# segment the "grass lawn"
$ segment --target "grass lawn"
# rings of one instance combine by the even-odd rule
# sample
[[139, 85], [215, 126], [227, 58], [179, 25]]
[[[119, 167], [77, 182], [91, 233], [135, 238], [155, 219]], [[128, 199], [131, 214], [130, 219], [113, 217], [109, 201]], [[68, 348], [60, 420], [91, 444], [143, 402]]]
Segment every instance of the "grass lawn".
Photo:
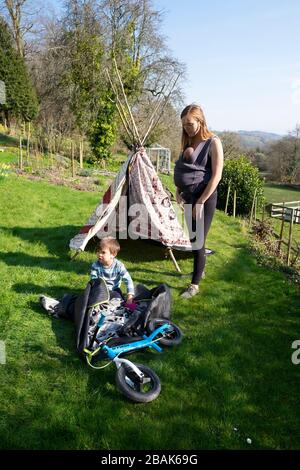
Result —
[[266, 183], [264, 187], [264, 194], [268, 203], [278, 203], [283, 202], [300, 201], [300, 190], [283, 185], [279, 185], [274, 183]]
[[[147, 351], [130, 357], [138, 362], [143, 362], [155, 370], [161, 379], [162, 391], [158, 399], [148, 404], [133, 404], [120, 394], [114, 383], [115, 371], [113, 365], [101, 371], [93, 371], [77, 356], [74, 343], [74, 327], [70, 322], [50, 318], [40, 309], [37, 300], [41, 292], [58, 298], [65, 292], [81, 292], [88, 280], [90, 264], [96, 258], [92, 251], [83, 253], [76, 261], [69, 262], [68, 242], [87, 218], [99, 199], [99, 195], [11, 176], [0, 181], [0, 271], [1, 281], [0, 340], [5, 341], [7, 357], [6, 364], [0, 364], [0, 448], [5, 449], [242, 449], [299, 449], [300, 416], [299, 397], [300, 366], [292, 365], [292, 341], [299, 339], [300, 323], [299, 307], [300, 292], [280, 274], [259, 266], [249, 251], [247, 239], [238, 220], [234, 220], [217, 211], [209, 237], [208, 246], [217, 252], [207, 259], [206, 276], [201, 285], [201, 294], [188, 301], [180, 299], [179, 294], [188, 281], [177, 275], [170, 260], [164, 258], [163, 249], [142, 242], [122, 241], [119, 258], [126, 264], [135, 282], [141, 282], [151, 288], [165, 281], [171, 288], [173, 299], [172, 317], [185, 334], [182, 344], [161, 354]], [[192, 263], [190, 256], [182, 254], [176, 257], [184, 273], [190, 272]], [[245, 442], [249, 436], [252, 440], [251, 447]]]

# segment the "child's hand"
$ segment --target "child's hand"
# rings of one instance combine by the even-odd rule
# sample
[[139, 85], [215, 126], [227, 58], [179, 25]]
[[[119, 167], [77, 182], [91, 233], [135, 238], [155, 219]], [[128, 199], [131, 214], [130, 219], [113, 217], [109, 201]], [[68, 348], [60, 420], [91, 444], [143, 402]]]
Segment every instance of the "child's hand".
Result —
[[126, 303], [127, 301], [127, 303], [131, 303], [133, 300], [133, 294], [128, 294], [127, 297]]

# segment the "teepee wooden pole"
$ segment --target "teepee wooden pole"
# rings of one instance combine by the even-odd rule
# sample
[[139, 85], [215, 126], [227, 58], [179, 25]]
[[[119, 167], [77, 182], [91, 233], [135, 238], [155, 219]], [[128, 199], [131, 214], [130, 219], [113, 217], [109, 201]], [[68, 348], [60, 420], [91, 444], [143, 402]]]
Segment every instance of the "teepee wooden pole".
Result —
[[[156, 115], [158, 110], [160, 106], [162, 101], [164, 101], [164, 94], [162, 98], [159, 95], [159, 98], [158, 98], [155, 106], [151, 116], [150, 115], [149, 123], [150, 123], [148, 127], [142, 142], [144, 142], [154, 121], [155, 115]], [[165, 84], [160, 92], [162, 93], [165, 87]]]
[[[159, 95], [156, 103], [156, 105], [150, 118], [149, 121], [152, 121], [154, 118], [160, 105], [160, 102], [164, 99], [164, 95], [163, 94], [162, 99]], [[164, 90], [165, 86], [164, 84], [160, 92], [160, 94], [162, 94]]]
[[130, 117], [132, 122], [133, 128], [135, 132], [137, 140], [137, 142], [141, 147], [142, 143], [136, 126], [130, 107], [127, 98], [124, 88], [123, 84], [118, 68], [115, 57], [113, 59], [114, 63], [116, 72], [118, 77], [122, 92], [129, 114]]
[[179, 73], [176, 78], [168, 94], [165, 98], [165, 99], [160, 102], [160, 107], [157, 119], [155, 120], [153, 124], [149, 126], [148, 130], [141, 143], [143, 145], [150, 132], [152, 132], [157, 125], [160, 120], [164, 110], [168, 102], [172, 92], [181, 74], [182, 73]]
[[108, 69], [106, 69], [106, 72], [113, 91], [116, 97], [117, 102], [116, 103], [117, 110], [121, 119], [123, 125], [130, 139], [131, 140], [135, 140], [136, 138], [133, 132], [130, 127], [130, 125], [127, 119], [125, 110], [124, 109], [120, 99], [117, 91], [115, 87], [109, 74]]
[[156, 107], [155, 108], [149, 121], [149, 125], [144, 136], [142, 140], [142, 146], [146, 140], [146, 139], [151, 131], [152, 127], [154, 123], [154, 121], [155, 115], [160, 107], [162, 102], [164, 101], [164, 96], [163, 98], [159, 100]]

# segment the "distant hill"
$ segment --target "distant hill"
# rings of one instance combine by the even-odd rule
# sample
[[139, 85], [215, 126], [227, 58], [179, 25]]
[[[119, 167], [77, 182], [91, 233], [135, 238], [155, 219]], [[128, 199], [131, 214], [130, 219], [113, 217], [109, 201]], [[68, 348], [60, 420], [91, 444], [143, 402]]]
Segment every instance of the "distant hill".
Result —
[[242, 144], [246, 147], [251, 148], [259, 147], [261, 148], [271, 141], [274, 141], [279, 140], [285, 136], [281, 135], [278, 135], [280, 134], [258, 131], [248, 131], [240, 130], [236, 132], [238, 135], [240, 139]]

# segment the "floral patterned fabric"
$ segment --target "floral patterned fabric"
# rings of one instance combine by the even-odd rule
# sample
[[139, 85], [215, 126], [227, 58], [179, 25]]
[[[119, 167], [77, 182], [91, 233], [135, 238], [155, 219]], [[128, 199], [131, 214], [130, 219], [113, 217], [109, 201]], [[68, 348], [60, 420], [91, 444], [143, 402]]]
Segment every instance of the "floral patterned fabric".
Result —
[[106, 192], [102, 200], [78, 235], [70, 241], [70, 247], [79, 250], [83, 250], [90, 239], [95, 235], [99, 238], [110, 235], [114, 236], [118, 233], [123, 233], [123, 239], [125, 230], [130, 238], [144, 238], [158, 241], [164, 245], [173, 248], [183, 250], [191, 250], [190, 242], [177, 218], [174, 208], [168, 195], [164, 189], [149, 158], [146, 153], [137, 152], [129, 157], [122, 167], [116, 178]]

